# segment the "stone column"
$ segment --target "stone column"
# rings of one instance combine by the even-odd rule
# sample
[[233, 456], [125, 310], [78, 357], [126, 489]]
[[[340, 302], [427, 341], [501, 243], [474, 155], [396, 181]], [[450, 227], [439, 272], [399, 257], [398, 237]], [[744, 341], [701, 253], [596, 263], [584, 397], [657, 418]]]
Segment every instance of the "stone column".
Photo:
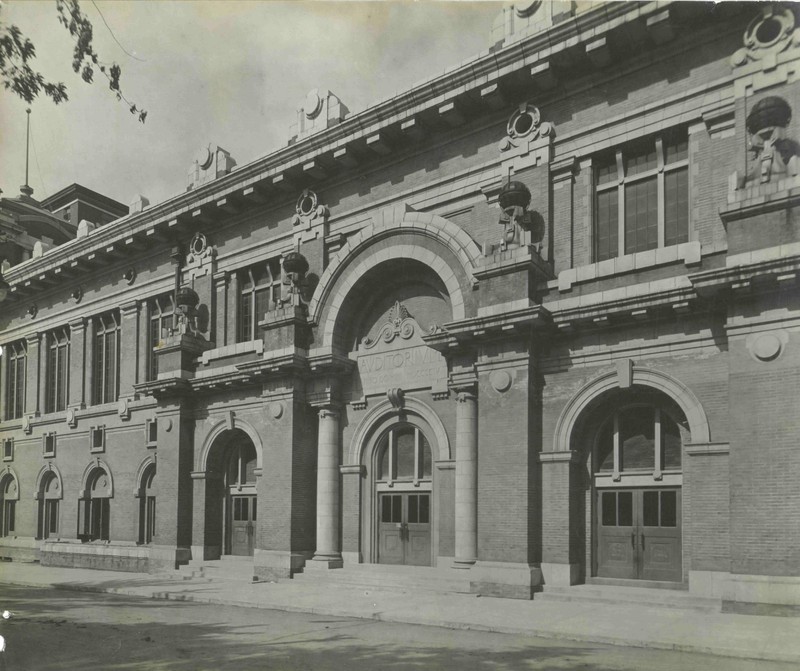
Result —
[[477, 397], [473, 391], [461, 391], [457, 394], [456, 439], [455, 507], [455, 555], [454, 568], [469, 568], [477, 561], [477, 440], [478, 430]]
[[39, 354], [38, 358], [39, 362], [38, 371], [38, 398], [36, 415], [47, 413], [48, 376], [48, 363], [49, 345], [53, 337], [52, 333], [48, 334], [42, 333], [39, 338]]
[[313, 558], [313, 562], [324, 562], [328, 568], [341, 568], [342, 562], [339, 545], [339, 412], [331, 408], [321, 408], [319, 412], [318, 450], [317, 457], [317, 511], [316, 534], [316, 550]]

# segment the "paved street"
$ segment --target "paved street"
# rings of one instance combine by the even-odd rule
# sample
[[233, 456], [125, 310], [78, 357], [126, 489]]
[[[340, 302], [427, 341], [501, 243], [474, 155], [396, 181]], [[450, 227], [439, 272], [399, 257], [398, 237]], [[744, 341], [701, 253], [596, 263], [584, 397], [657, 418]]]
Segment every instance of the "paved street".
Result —
[[236, 669], [373, 671], [377, 669], [483, 669], [498, 671], [515, 669], [634, 670], [701, 669], [711, 671], [790, 670], [794, 665], [721, 658], [704, 655], [580, 643], [485, 632], [445, 630], [440, 628], [237, 607], [162, 601], [50, 589], [4, 586], [0, 587], [0, 607], [12, 611], [12, 619], [0, 622], [0, 633], [6, 637], [5, 669], [12, 671], [50, 671], [58, 669], [91, 669], [139, 671], [180, 670], [194, 671]]

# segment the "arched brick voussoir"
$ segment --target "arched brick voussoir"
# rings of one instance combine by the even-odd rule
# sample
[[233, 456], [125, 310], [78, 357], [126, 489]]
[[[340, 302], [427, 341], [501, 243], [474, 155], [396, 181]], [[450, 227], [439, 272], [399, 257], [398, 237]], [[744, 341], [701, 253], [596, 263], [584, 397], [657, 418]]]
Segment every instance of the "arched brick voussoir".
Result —
[[57, 498], [62, 499], [64, 495], [63, 479], [59, 470], [56, 466], [51, 463], [46, 463], [39, 471], [36, 478], [34, 491], [33, 492], [33, 498], [38, 499], [43, 492], [44, 480], [51, 472], [54, 476], [58, 484], [58, 494]]
[[200, 450], [196, 451], [195, 472], [206, 472], [208, 468], [208, 458], [217, 438], [228, 429], [240, 429], [251, 439], [256, 451], [256, 469], [260, 471], [263, 467], [263, 443], [257, 430], [249, 423], [235, 416], [231, 420], [226, 417], [222, 417], [212, 425], [202, 442]]
[[[430, 250], [402, 244], [367, 256], [353, 268], [351, 275], [360, 277], [373, 268], [389, 260], [395, 259], [412, 258], [430, 267], [436, 272], [433, 266], [441, 258]], [[443, 278], [442, 273], [437, 272], [445, 287], [450, 297], [453, 314], [453, 321], [465, 318], [465, 305], [462, 288], [455, 274], [448, 266], [448, 273]], [[340, 311], [344, 305], [346, 298], [345, 291], [336, 293], [325, 312], [324, 322], [322, 325], [323, 343], [328, 344], [332, 343]], [[342, 289], [344, 283], [337, 288]]]
[[[656, 369], [633, 365], [631, 384], [648, 387], [659, 390], [676, 402], [683, 412], [689, 425], [692, 443], [708, 443], [711, 439], [707, 417], [700, 401], [690, 389], [680, 381], [666, 373]], [[591, 403], [607, 392], [619, 387], [619, 376], [615, 370], [600, 375], [592, 380], [572, 397], [560, 414], [555, 431], [552, 450], [558, 452], [571, 451], [572, 433], [582, 413], [589, 407]]]
[[[454, 314], [453, 319], [465, 318], [465, 304], [464, 290], [456, 276], [463, 273], [469, 283], [474, 282], [474, 272], [481, 255], [480, 248], [465, 231], [455, 224], [437, 215], [419, 212], [406, 212], [401, 220], [395, 220], [385, 223], [368, 225], [353, 237], [332, 257], [328, 266], [322, 275], [309, 305], [309, 314], [312, 322], [320, 325], [324, 343], [330, 343], [337, 317], [343, 298], [353, 286], [357, 277], [383, 262], [395, 258], [413, 258], [428, 265], [442, 280], [449, 293]], [[436, 241], [448, 250], [460, 267], [460, 274], [443, 258], [426, 248], [400, 244], [396, 246], [381, 249], [370, 255], [370, 247], [381, 240], [407, 234], [416, 235]]]

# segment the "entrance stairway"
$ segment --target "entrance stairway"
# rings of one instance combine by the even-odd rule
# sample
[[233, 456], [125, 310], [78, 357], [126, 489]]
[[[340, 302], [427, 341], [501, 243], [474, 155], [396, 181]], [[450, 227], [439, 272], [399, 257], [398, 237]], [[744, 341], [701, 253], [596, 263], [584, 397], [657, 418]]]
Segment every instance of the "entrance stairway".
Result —
[[218, 560], [191, 560], [186, 564], [179, 567], [172, 575], [183, 580], [243, 582], [250, 583], [255, 581], [253, 574], [253, 558], [249, 556], [231, 556], [227, 555]]
[[535, 594], [534, 598], [538, 601], [547, 601], [601, 603], [620, 605], [628, 604], [642, 606], [642, 605], [665, 608], [687, 609], [706, 612], [721, 612], [721, 599], [692, 596], [688, 591], [677, 589], [659, 589], [613, 584], [586, 584], [566, 587], [544, 586], [543, 591]]
[[447, 567], [443, 568], [376, 564], [353, 564], [337, 569], [316, 569], [308, 563], [302, 573], [295, 574], [293, 580], [301, 583], [318, 585], [321, 589], [328, 585], [349, 586], [367, 591], [371, 589], [391, 590], [404, 592], [447, 593], [470, 593], [469, 572]]

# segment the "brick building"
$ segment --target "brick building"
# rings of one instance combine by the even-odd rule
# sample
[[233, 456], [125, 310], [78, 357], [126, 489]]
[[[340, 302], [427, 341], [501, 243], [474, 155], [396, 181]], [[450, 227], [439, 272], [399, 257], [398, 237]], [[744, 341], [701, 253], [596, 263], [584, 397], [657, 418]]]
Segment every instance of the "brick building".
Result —
[[5, 271], [8, 288], [1, 315], [2, 555], [56, 565], [160, 571], [191, 561], [252, 555], [253, 574], [264, 580], [382, 563], [419, 565], [444, 578], [457, 576], [478, 593], [526, 598], [550, 586], [593, 582], [682, 587], [746, 611], [760, 604], [800, 606], [800, 291], [800, 176], [800, 43], [795, 6], [738, 3], [560, 3], [505, 8], [493, 28], [493, 47], [473, 59], [354, 115], [327, 90], [308, 94], [288, 145], [238, 169], [227, 152], [211, 144], [193, 163], [186, 192], [151, 208], [141, 199], [128, 215], [102, 226], [83, 225], [81, 234]]

